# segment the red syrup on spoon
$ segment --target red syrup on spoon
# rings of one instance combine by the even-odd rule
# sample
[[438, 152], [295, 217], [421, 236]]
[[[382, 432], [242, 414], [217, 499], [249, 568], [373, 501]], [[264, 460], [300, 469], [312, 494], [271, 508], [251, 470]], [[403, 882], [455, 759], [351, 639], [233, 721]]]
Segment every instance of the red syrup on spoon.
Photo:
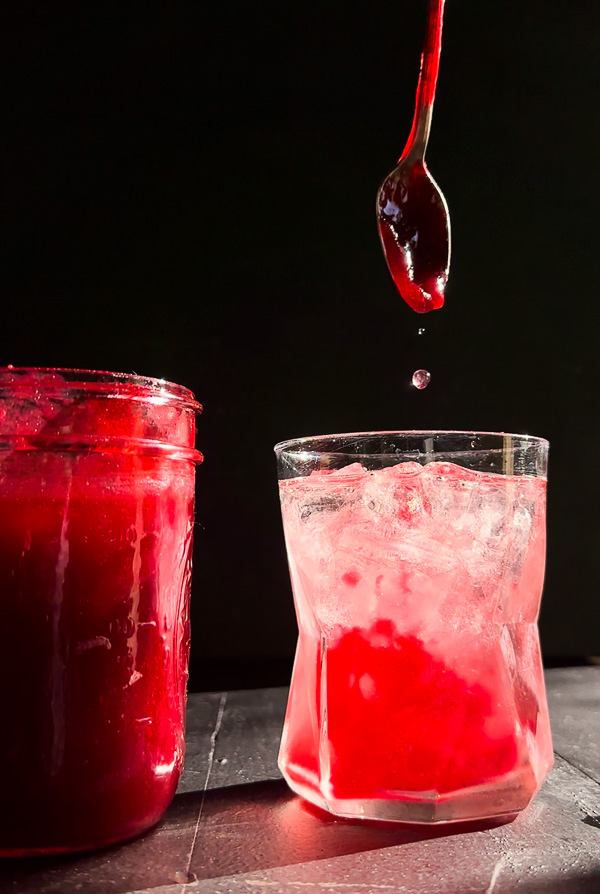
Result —
[[396, 167], [383, 182], [377, 195], [377, 215], [380, 238], [390, 272], [402, 297], [413, 310], [422, 314], [442, 307], [449, 272], [450, 254], [450, 227], [449, 212], [444, 196], [430, 174], [425, 162], [425, 153], [429, 137], [440, 58], [444, 0], [430, 0], [426, 36], [422, 55], [413, 125], [405, 148]]

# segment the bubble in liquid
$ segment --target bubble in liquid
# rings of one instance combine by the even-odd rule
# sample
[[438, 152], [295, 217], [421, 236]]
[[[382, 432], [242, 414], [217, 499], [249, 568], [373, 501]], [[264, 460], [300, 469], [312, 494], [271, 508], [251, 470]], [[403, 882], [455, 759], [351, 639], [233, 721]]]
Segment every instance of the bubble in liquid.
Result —
[[419, 369], [413, 373], [412, 380], [412, 385], [417, 389], [421, 390], [427, 387], [431, 379], [431, 374], [427, 370], [423, 369]]
[[424, 334], [425, 332], [425, 328], [419, 328], [418, 331], [418, 335], [420, 336]]

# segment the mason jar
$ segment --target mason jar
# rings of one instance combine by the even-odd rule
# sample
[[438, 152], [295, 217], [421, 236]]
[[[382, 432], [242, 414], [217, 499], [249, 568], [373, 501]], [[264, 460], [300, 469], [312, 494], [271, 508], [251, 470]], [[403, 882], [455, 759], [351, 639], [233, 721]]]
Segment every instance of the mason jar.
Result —
[[174, 795], [182, 767], [190, 634], [189, 625], [195, 470], [202, 457], [194, 447], [196, 414], [202, 410], [189, 390], [163, 380], [125, 374], [61, 369], [0, 368], [0, 594], [4, 633], [0, 659], [0, 702], [3, 712], [0, 764], [5, 770], [0, 793], [0, 854], [7, 856], [66, 852], [103, 846], [136, 835], [159, 821]]

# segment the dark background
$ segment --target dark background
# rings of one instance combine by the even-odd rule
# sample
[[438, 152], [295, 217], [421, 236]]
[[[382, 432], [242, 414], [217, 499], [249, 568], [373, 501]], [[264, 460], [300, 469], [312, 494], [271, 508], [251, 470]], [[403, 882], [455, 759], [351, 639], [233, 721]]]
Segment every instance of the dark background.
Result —
[[[0, 364], [100, 368], [164, 377], [191, 387], [205, 406], [197, 440], [207, 459], [198, 472], [192, 682], [209, 685], [217, 667], [234, 684], [286, 675], [297, 635], [281, 534], [272, 444], [285, 437], [338, 431], [425, 428], [499, 429], [543, 435], [551, 440], [548, 562], [541, 630], [546, 659], [600, 654], [600, 551], [597, 384], [600, 277], [598, 261], [600, 7], [596, 1], [448, 0], [438, 94], [427, 163], [450, 203], [454, 257], [445, 309], [420, 318], [401, 302], [387, 272], [377, 237], [373, 204], [379, 183], [394, 165], [410, 129], [424, 23], [425, 0], [385, 0], [353, 6], [345, 2], [231, 3], [21, 3], [4, 6], [5, 105], [2, 160], [6, 183]], [[418, 393], [408, 385], [417, 366], [432, 371], [430, 388]]]

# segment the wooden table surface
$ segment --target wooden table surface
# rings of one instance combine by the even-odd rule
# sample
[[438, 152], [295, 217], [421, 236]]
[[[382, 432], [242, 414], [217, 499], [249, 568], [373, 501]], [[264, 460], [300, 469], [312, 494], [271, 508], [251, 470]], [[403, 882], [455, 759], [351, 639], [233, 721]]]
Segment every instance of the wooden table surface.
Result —
[[155, 829], [127, 844], [81, 856], [0, 861], [0, 892], [47, 894], [197, 894], [386, 894], [505, 894], [512, 891], [521, 894], [600, 894], [600, 667], [553, 669], [546, 674], [556, 756], [555, 766], [533, 803], [512, 823], [492, 826], [424, 828], [370, 826], [337, 821], [311, 809], [289, 791], [279, 774], [276, 761], [287, 690], [270, 689], [189, 695], [186, 768], [177, 795], [164, 820]]

